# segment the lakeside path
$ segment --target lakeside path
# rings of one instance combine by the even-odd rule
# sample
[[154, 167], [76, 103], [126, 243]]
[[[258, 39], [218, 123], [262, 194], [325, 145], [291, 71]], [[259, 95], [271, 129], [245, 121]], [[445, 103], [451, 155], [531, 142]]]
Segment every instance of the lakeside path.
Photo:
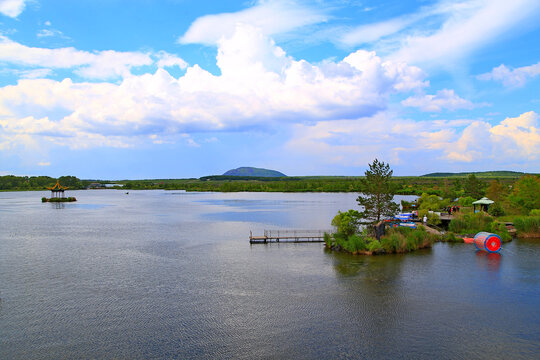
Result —
[[442, 235], [441, 234], [441, 232], [431, 227], [426, 224], [422, 226], [424, 226], [426, 230], [426, 231], [432, 234], [434, 234], [438, 236]]

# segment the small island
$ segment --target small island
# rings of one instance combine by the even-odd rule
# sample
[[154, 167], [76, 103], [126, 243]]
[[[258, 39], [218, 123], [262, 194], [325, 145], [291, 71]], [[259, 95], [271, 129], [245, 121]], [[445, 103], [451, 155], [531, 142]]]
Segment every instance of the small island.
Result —
[[[363, 180], [364, 194], [357, 198], [358, 204], [363, 207], [364, 211], [349, 210], [345, 212], [339, 211], [331, 222], [336, 230], [333, 234], [326, 233], [324, 239], [327, 248], [332, 250], [348, 252], [354, 254], [370, 255], [381, 254], [402, 253], [430, 247], [439, 238], [438, 234], [429, 231], [422, 225], [413, 228], [403, 227], [395, 227], [385, 230], [386, 224], [384, 220], [393, 217], [399, 210], [399, 205], [393, 202], [394, 192], [390, 181], [393, 172], [389, 165], [375, 159], [366, 172]], [[360, 231], [361, 224], [368, 225]]]
[[66, 197], [65, 198], [64, 193], [68, 188], [69, 187], [62, 186], [59, 184], [59, 180], [57, 180], [57, 183], [52, 187], [48, 188], [51, 192], [51, 198], [42, 197], [42, 202], [72, 202], [77, 201], [75, 197]]

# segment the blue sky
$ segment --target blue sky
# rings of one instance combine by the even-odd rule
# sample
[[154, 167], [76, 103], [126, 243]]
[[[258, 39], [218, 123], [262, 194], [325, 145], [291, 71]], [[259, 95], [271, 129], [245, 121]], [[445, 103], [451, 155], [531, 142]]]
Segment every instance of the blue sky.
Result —
[[109, 179], [182, 178], [219, 174], [236, 167], [251, 166], [275, 169], [290, 175], [362, 175], [374, 158], [390, 163], [396, 175], [419, 175], [431, 172], [505, 170], [540, 172], [540, 22], [540, 1], [532, 0], [315, 1], [273, 0], [258, 1], [108, 0], [49, 1], [41, 0], [0, 0], [0, 174], [62, 176]]

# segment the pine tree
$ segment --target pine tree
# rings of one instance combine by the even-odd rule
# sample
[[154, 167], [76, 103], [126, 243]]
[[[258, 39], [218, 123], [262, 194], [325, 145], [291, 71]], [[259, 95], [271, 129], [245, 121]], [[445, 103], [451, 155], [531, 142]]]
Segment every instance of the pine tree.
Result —
[[465, 181], [463, 187], [464, 191], [464, 195], [473, 197], [474, 198], [479, 199], [484, 196], [484, 189], [486, 184], [482, 181], [477, 178], [474, 174], [470, 174]]
[[364, 207], [364, 211], [361, 214], [363, 218], [369, 219], [375, 221], [380, 221], [381, 218], [392, 217], [399, 211], [399, 205], [393, 202], [394, 193], [392, 185], [390, 181], [393, 173], [389, 165], [376, 159], [369, 165], [369, 169], [365, 173], [365, 179], [362, 180], [363, 190], [363, 195], [360, 195], [357, 199], [358, 204]]

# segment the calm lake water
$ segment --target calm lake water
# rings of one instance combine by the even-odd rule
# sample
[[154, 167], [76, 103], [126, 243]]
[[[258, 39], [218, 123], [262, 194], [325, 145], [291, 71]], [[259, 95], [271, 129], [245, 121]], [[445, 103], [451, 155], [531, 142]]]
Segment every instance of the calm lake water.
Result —
[[157, 191], [133, 191], [100, 190], [68, 192], [80, 201], [61, 205], [39, 202], [45, 192], [0, 192], [0, 359], [262, 359], [350, 359], [369, 358], [392, 359], [537, 359], [540, 355], [540, 241], [517, 240], [505, 245], [501, 255], [475, 252], [471, 244], [441, 244], [412, 254], [369, 257], [357, 257], [326, 252], [322, 244], [248, 244], [249, 230], [261, 235], [264, 229], [326, 229], [337, 211], [356, 207], [355, 194], [189, 193]]

